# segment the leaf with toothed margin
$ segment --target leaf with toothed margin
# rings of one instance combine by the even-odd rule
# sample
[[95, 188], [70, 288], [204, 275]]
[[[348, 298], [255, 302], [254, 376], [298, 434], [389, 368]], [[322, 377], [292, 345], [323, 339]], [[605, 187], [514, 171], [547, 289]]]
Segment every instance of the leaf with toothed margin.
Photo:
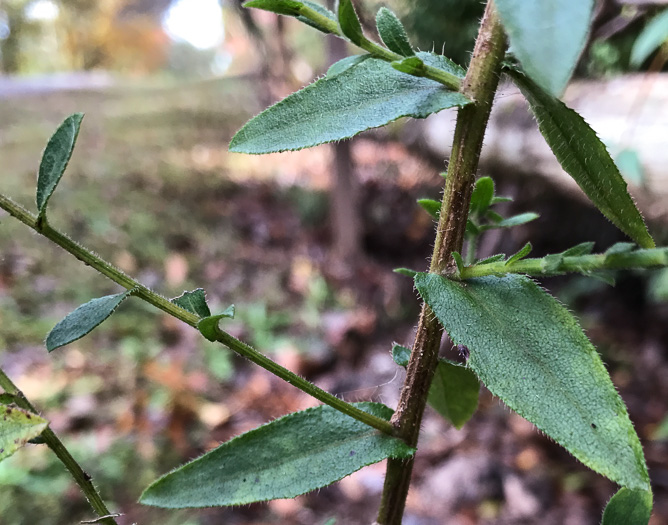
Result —
[[128, 290], [121, 293], [94, 299], [80, 306], [69, 314], [53, 328], [46, 338], [46, 346], [49, 353], [56, 349], [79, 339], [85, 336], [107, 319], [118, 307], [124, 300], [132, 294], [134, 290]]
[[207, 340], [212, 341], [216, 341], [219, 321], [224, 318], [234, 318], [235, 314], [235, 306], [231, 304], [225, 311], [220, 314], [210, 316], [200, 320], [197, 326], [198, 329]]
[[649, 490], [649, 478], [641, 445], [622, 400], [616, 390], [598, 354], [572, 315], [556, 300], [525, 276], [517, 275], [476, 278], [458, 282], [433, 274], [419, 273], [415, 278], [416, 288], [443, 326], [454, 343], [465, 345], [471, 352], [467, 363], [491, 392], [565, 448], [585, 465], [614, 481], [631, 489]]
[[[259, 154], [301, 149], [352, 137], [365, 130], [382, 126], [402, 117], [423, 118], [447, 108], [465, 106], [471, 102], [461, 94], [449, 90], [431, 79], [414, 77], [397, 71], [387, 62], [374, 58], [369, 58], [331, 77], [324, 77], [272, 106], [249, 121], [239, 130], [230, 143], [229, 149], [233, 152]], [[418, 56], [428, 65], [442, 69], [463, 78], [463, 70], [443, 56], [419, 52]]]
[[39, 217], [44, 217], [48, 202], [64, 173], [73, 152], [83, 117], [83, 113], [75, 113], [66, 118], [49, 140], [43, 154], [39, 169], [36, 196], [36, 201]]
[[184, 291], [181, 296], [169, 300], [180, 307], [202, 318], [210, 317], [211, 313], [208, 305], [206, 301], [206, 293], [201, 287], [192, 291]]
[[385, 7], [381, 7], [378, 12], [376, 17], [376, 21], [378, 32], [384, 44], [392, 51], [403, 56], [411, 56], [415, 54], [409, 41], [406, 31], [397, 16], [389, 9]]
[[611, 499], [606, 506], [602, 519], [601, 525], [647, 525], [650, 519], [653, 503], [652, 492], [644, 490], [631, 490], [627, 488], [621, 488]]
[[39, 436], [46, 428], [48, 424], [46, 420], [31, 412], [12, 406], [0, 404], [0, 461], [10, 456], [20, 448], [24, 446], [31, 440]]
[[[328, 406], [322, 405], [282, 417], [224, 443], [215, 449], [155, 481], [142, 494], [140, 500], [143, 504], [167, 508], [197, 508], [213, 506], [227, 506], [294, 497], [329, 485], [365, 466], [379, 462], [387, 458], [410, 458], [415, 451], [399, 439], [384, 434]], [[392, 416], [393, 410], [379, 403], [355, 403], [355, 407], [387, 420]]]
[[643, 248], [653, 248], [655, 244], [649, 233], [642, 217], [627, 189], [627, 185], [606, 148], [594, 131], [577, 112], [569, 108], [559, 100], [546, 93], [522, 73], [508, 67], [506, 71], [525, 96], [537, 121], [541, 133], [552, 150], [562, 167], [576, 182], [597, 208], [614, 224]]

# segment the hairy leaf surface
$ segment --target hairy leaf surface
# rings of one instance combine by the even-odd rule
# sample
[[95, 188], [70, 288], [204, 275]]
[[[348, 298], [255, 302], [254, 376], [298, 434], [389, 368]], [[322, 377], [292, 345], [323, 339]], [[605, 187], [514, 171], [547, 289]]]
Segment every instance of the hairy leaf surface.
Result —
[[208, 305], [206, 301], [206, 296], [205, 292], [201, 287], [192, 291], [185, 291], [181, 296], [171, 299], [170, 301], [180, 307], [202, 318], [212, 316]]
[[[448, 90], [434, 80], [414, 77], [395, 70], [389, 63], [379, 59], [370, 58], [336, 75], [323, 78], [286, 98], [253, 118], [235, 135], [230, 144], [230, 151], [243, 153], [258, 154], [300, 149], [351, 137], [365, 130], [385, 125], [401, 117], [409, 116], [423, 118], [447, 108], [466, 105], [471, 102], [459, 93]], [[444, 70], [463, 78], [463, 70], [443, 56], [426, 53], [417, 54], [427, 64]]]
[[84, 115], [80, 113], [76, 113], [66, 118], [49, 140], [43, 154], [39, 169], [36, 196], [36, 203], [40, 217], [45, 214], [47, 204], [62, 176], [68, 164], [72, 154]]
[[0, 461], [12, 455], [15, 451], [24, 446], [31, 440], [35, 438], [41, 434], [47, 426], [48, 422], [39, 416], [28, 411], [13, 406], [9, 406], [0, 404]]
[[605, 509], [602, 520], [601, 525], [647, 525], [650, 519], [653, 502], [652, 493], [645, 490], [632, 490], [625, 488], [621, 488], [611, 499], [608, 503]]
[[402, 24], [396, 15], [392, 11], [385, 7], [381, 7], [377, 14], [376, 20], [378, 32], [383, 42], [390, 50], [403, 56], [410, 56], [415, 54], [411, 46], [406, 32]]
[[554, 96], [560, 96], [572, 74], [586, 41], [594, 4], [594, 0], [497, 0], [495, 4], [509, 38], [511, 50], [519, 60], [527, 74], [546, 91]]
[[[390, 457], [406, 458], [412, 456], [414, 450], [398, 439], [386, 435], [327, 406], [323, 405], [285, 416], [228, 441], [212, 451], [162, 477], [145, 490], [140, 499], [143, 504], [172, 508], [180, 508], [236, 505], [282, 498], [291, 498], [328, 485], [366, 466]], [[388, 420], [393, 412], [389, 407], [375, 403], [357, 403], [356, 407]]]
[[511, 408], [534, 424], [586, 465], [622, 485], [634, 489], [648, 490], [649, 479], [641, 446], [622, 400], [616, 391], [598, 354], [572, 315], [552, 297], [525, 276], [486, 277], [457, 282], [438, 275], [421, 273], [415, 277], [416, 288], [447, 331], [454, 343], [466, 345], [470, 352], [468, 364], [492, 393], [499, 397]]
[[621, 230], [628, 235], [643, 248], [653, 248], [655, 244], [648, 232], [644, 220], [627, 190], [627, 185], [606, 148], [593, 130], [580, 115], [557, 99], [546, 93], [520, 72], [507, 68], [509, 74], [525, 96], [538, 123], [539, 129], [564, 170], [571, 176], [599, 210]]
[[466, 423], [477, 410], [480, 385], [478, 379], [473, 371], [462, 365], [457, 364], [441, 358], [438, 363], [428, 396], [428, 402], [439, 414], [454, 425], [458, 430]]
[[46, 338], [46, 345], [49, 352], [79, 339], [86, 335], [108, 318], [116, 309], [133, 291], [129, 290], [122, 293], [106, 296], [92, 300], [80, 306], [69, 314], [53, 328]]

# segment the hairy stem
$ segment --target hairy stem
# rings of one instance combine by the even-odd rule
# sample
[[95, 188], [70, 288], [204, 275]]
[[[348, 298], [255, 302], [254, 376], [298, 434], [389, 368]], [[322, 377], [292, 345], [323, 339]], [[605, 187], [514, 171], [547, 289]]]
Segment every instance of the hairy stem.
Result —
[[[80, 488], [93, 509], [100, 518], [97, 522], [102, 524], [111, 525], [116, 525], [116, 523], [101, 497], [94, 486], [90, 476], [84, 471], [53, 431], [48, 426], [40, 436], [44, 442], [54, 453], [70, 473], [75, 482]], [[14, 396], [15, 403], [21, 408], [34, 413], [38, 413], [35, 408], [5, 373], [0, 368], [0, 386], [5, 392]]]
[[461, 272], [460, 278], [465, 279], [490, 275], [503, 275], [511, 273], [524, 274], [534, 276], [559, 275], [567, 273], [579, 273], [588, 274], [596, 271], [617, 270], [636, 268], [647, 268], [668, 266], [668, 248], [656, 248], [652, 249], [643, 249], [621, 253], [580, 255], [581, 256], [564, 256], [557, 265], [550, 266], [548, 258], [536, 258], [524, 259], [508, 264], [504, 261], [464, 267]]
[[[472, 59], [461, 89], [462, 93], [475, 102], [459, 110], [434, 248], [429, 272], [442, 274], [453, 272], [457, 268], [451, 256], [453, 251], [461, 252], [464, 239], [471, 195], [484, 135], [497, 86], [505, 49], [505, 36], [493, 4], [490, 0], [482, 20]], [[391, 420], [398, 428], [398, 435], [412, 446], [416, 446], [422, 417], [427, 400], [428, 392], [438, 360], [438, 356], [443, 330], [430, 308], [423, 304], [412, 353], [407, 368], [407, 373], [397, 410]], [[413, 464], [413, 458], [406, 460], [389, 459], [386, 478], [377, 523], [381, 525], [401, 525]]]
[[[45, 221], [38, 222], [37, 217], [21, 206], [0, 193], [0, 207], [80, 260], [125, 288], [133, 291], [133, 295], [142, 299], [168, 314], [197, 329], [200, 318], [194, 314], [176, 305], [166, 298], [154, 292], [134, 279], [52, 227]], [[386, 434], [395, 435], [397, 430], [390, 422], [359, 409], [316, 386], [312, 383], [283, 367], [256, 350], [223, 331], [218, 329], [216, 339], [230, 349], [292, 385], [333, 408]]]

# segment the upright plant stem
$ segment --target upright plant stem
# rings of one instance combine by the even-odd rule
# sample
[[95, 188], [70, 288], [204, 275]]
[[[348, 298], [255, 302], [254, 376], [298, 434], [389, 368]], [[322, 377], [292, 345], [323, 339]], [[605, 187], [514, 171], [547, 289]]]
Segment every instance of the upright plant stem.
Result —
[[[92, 483], [91, 478], [80, 466], [60, 440], [48, 426], [40, 436], [46, 444], [54, 453], [70, 473], [74, 480], [80, 488], [89, 502], [91, 506], [100, 518], [98, 523], [105, 525], [116, 525], [116, 521], [114, 520], [104, 502]], [[5, 373], [0, 368], [0, 386], [7, 393], [13, 395], [16, 403], [19, 407], [34, 413], [38, 413], [35, 408]]]
[[[482, 20], [472, 59], [461, 89], [462, 93], [475, 102], [459, 110], [438, 226], [436, 240], [429, 272], [443, 274], [453, 271], [455, 266], [451, 256], [453, 251], [461, 252], [465, 234], [470, 200], [484, 135], [497, 86], [505, 49], [505, 36], [493, 4], [490, 0]], [[430, 308], [423, 305], [405, 381], [397, 410], [391, 420], [397, 427], [399, 436], [412, 446], [416, 446], [421, 422], [429, 389], [437, 363], [443, 330]], [[389, 459], [386, 478], [377, 523], [381, 525], [401, 525], [414, 459], [405, 460]]]

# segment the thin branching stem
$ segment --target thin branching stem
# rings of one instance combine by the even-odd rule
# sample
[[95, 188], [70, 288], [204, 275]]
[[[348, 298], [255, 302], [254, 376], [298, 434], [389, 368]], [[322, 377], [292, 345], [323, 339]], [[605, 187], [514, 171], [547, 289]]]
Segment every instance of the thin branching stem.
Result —
[[[0, 194], [0, 207], [86, 264], [92, 267], [118, 284], [129, 290], [133, 290], [133, 295], [142, 299], [168, 314], [197, 329], [200, 318], [146, 287], [111, 264], [74, 241], [64, 234], [50, 226], [47, 221], [38, 221], [36, 216], [4, 195]], [[263, 354], [218, 328], [216, 339], [236, 353], [248, 359], [259, 366], [327, 405], [386, 434], [392, 435], [396, 434], [396, 428], [387, 421], [364, 411], [321, 389], [312, 383], [276, 363]]]

